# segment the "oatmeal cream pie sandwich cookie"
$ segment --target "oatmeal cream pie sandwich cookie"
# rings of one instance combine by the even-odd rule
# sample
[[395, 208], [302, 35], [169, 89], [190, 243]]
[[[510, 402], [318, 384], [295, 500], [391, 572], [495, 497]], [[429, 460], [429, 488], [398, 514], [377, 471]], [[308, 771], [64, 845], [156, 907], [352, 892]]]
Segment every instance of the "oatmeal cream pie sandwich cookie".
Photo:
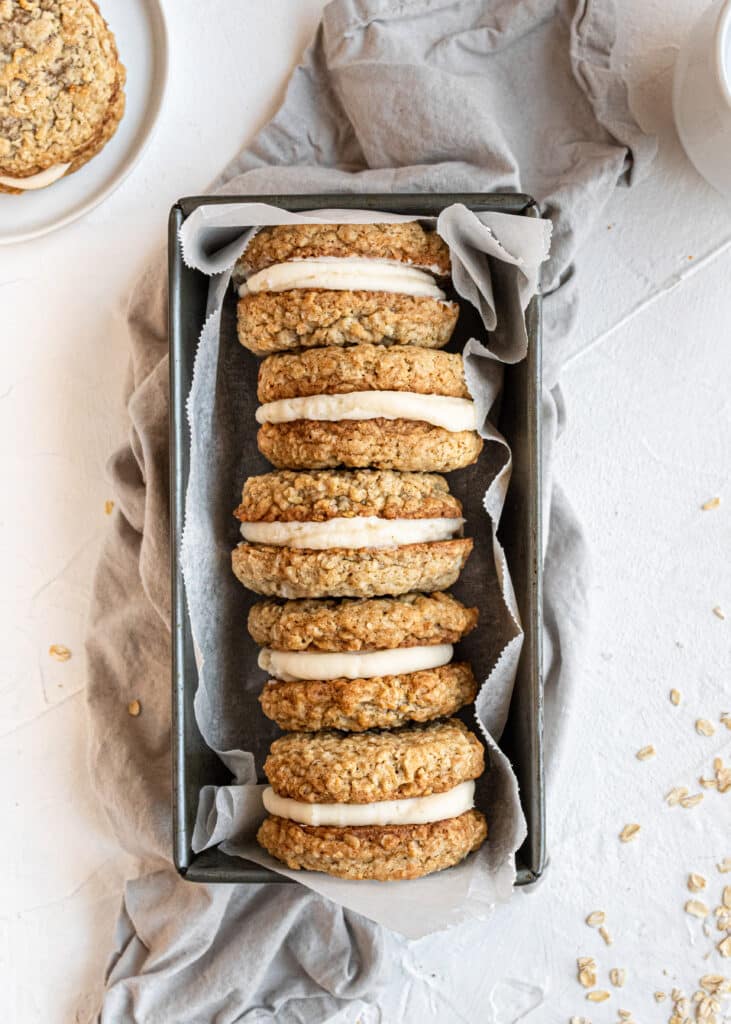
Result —
[[370, 597], [447, 589], [455, 582], [472, 549], [473, 541], [462, 536], [464, 522], [460, 502], [449, 493], [447, 481], [435, 474], [359, 471], [275, 472], [247, 479], [235, 516], [240, 520], [243, 540], [232, 553], [233, 572], [242, 583], [259, 594], [289, 598], [340, 597]]
[[484, 772], [484, 750], [478, 739], [457, 718], [421, 726], [409, 726], [394, 730], [347, 734], [331, 731], [289, 734], [275, 741], [263, 768], [270, 784], [262, 796], [268, 815], [258, 831], [257, 840], [268, 852], [290, 868], [320, 871], [350, 879], [394, 880], [415, 878], [455, 865], [481, 845], [488, 834], [484, 816], [474, 808], [474, 780]]
[[359, 344], [412, 345], [438, 349], [448, 343], [459, 315], [458, 304], [447, 300], [443, 287], [450, 276], [449, 248], [435, 232], [426, 230], [417, 222], [377, 224], [303, 224], [274, 226], [258, 231], [235, 266], [233, 279], [238, 291], [238, 335], [242, 344], [257, 355], [302, 348]]
[[275, 466], [299, 469], [344, 466], [447, 473], [474, 463], [484, 444], [477, 431], [476, 408], [466, 385], [462, 355], [412, 347], [386, 349], [369, 344], [346, 348], [316, 349], [297, 354], [271, 355], [259, 366], [257, 421], [261, 424], [257, 437], [259, 449]]
[[125, 69], [119, 60], [114, 37], [93, 0], [0, 0], [0, 192], [20, 194], [46, 187], [79, 169], [100, 151], [113, 136], [125, 110]]
[[477, 686], [469, 664], [453, 662], [454, 644], [477, 625], [478, 609], [465, 607], [450, 594], [409, 594], [393, 598], [287, 601], [268, 600], [252, 606], [247, 624], [252, 638], [261, 645], [258, 665], [271, 675], [259, 698], [264, 713], [286, 731], [314, 731], [327, 728], [349, 731], [396, 727], [413, 721], [424, 722], [451, 715], [475, 698]]

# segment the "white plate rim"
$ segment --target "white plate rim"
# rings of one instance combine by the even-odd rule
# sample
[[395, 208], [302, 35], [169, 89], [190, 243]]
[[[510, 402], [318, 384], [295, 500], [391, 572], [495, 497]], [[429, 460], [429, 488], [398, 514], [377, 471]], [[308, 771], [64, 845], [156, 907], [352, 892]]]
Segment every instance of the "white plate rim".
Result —
[[70, 212], [40, 227], [7, 235], [0, 234], [0, 246], [14, 244], [31, 240], [53, 232], [83, 217], [98, 206], [117, 190], [137, 165], [144, 153], [156, 129], [161, 111], [167, 87], [169, 74], [169, 36], [167, 22], [161, 0], [145, 0], [152, 14], [154, 21], [154, 34], [159, 52], [159, 70], [155, 81], [154, 90], [147, 118], [149, 126], [139, 143], [130, 152], [121, 167], [104, 188], [94, 194], [93, 197]]

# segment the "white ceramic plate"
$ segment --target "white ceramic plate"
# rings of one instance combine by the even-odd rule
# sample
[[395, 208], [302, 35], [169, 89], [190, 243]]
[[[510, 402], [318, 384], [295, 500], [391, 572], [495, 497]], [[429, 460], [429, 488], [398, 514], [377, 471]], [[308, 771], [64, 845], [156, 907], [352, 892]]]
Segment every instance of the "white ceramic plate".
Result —
[[101, 0], [99, 6], [116, 39], [121, 61], [127, 67], [126, 110], [116, 133], [104, 149], [77, 172], [45, 189], [19, 195], [0, 194], [0, 245], [23, 241], [48, 233], [81, 217], [107, 198], [121, 183], [141, 157], [160, 113], [167, 78], [168, 58], [167, 32], [160, 0]]

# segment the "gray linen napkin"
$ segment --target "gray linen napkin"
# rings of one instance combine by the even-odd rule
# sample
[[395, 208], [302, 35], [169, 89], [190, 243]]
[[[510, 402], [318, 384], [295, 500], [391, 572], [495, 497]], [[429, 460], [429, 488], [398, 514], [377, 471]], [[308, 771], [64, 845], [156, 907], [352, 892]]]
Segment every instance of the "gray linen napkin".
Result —
[[[282, 108], [253, 144], [224, 171], [215, 184], [223, 193], [518, 190], [532, 193], [554, 222], [552, 256], [544, 268], [546, 468], [564, 415], [557, 381], [564, 345], [577, 313], [571, 264], [577, 249], [617, 184], [638, 178], [654, 154], [654, 143], [642, 135], [629, 110], [621, 73], [611, 65], [615, 15], [610, 0], [502, 0], [337, 0], [326, 9], [317, 38], [293, 76]], [[110, 463], [117, 501], [112, 529], [99, 564], [88, 644], [91, 772], [120, 843], [142, 859], [142, 875], [127, 885], [100, 1018], [104, 1023], [197, 1024], [265, 1021], [296, 1022], [375, 1021], [390, 1001], [406, 950], [401, 939], [297, 886], [196, 886], [181, 881], [171, 867], [169, 624], [166, 277], [161, 258], [141, 282], [130, 305], [131, 372], [128, 388], [131, 437]], [[587, 614], [585, 605], [586, 553], [580, 530], [560, 489], [554, 484], [546, 556], [546, 693], [549, 783], [558, 761]], [[131, 719], [125, 707], [133, 697], [142, 701], [143, 715]], [[411, 977], [410, 999], [418, 1005], [418, 983]]]

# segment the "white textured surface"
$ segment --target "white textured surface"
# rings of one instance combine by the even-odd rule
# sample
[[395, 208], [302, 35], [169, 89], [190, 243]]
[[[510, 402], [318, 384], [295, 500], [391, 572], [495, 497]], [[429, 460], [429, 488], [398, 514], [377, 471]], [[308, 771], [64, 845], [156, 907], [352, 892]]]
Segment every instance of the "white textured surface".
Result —
[[[617, 1007], [632, 1009], [639, 1024], [668, 1021], [670, 1004], [656, 1005], [651, 993], [677, 985], [692, 993], [701, 974], [724, 968], [698, 921], [683, 914], [685, 875], [692, 869], [708, 876], [710, 907], [716, 906], [723, 880], [713, 864], [731, 851], [731, 796], [710, 792], [696, 809], [666, 808], [661, 797], [675, 784], [696, 785], [731, 736], [721, 725], [711, 739], [696, 735], [693, 721], [731, 709], [730, 466], [731, 208], [699, 179], [677, 146], [670, 113], [672, 66], [677, 42], [702, 4], [700, 0], [622, 1], [620, 56], [627, 64], [634, 106], [643, 124], [660, 135], [660, 155], [650, 178], [633, 191], [618, 193], [583, 250], [583, 318], [564, 382], [571, 414], [556, 468], [586, 522], [594, 556], [594, 632], [585, 660], [585, 683], [571, 711], [573, 750], [551, 792], [552, 812], [568, 823], [542, 884], [500, 910], [492, 925], [419, 941], [406, 961], [397, 1004], [383, 1007], [383, 1020], [458, 1022], [560, 1024], [576, 1013], [599, 1023], [617, 1020]], [[94, 804], [85, 770], [82, 639], [95, 554], [106, 526], [104, 460], [126, 431], [120, 394], [127, 361], [121, 311], [128, 288], [163, 235], [168, 207], [180, 195], [198, 192], [274, 110], [289, 70], [316, 23], [321, 0], [271, 0], [267, 3], [179, 0], [169, 8], [173, 77], [161, 126], [141, 165], [111, 199], [82, 222], [47, 238], [0, 252], [3, 354], [0, 412], [0, 462], [4, 479], [2, 613], [4, 623], [0, 758], [6, 784], [3, 820], [14, 839], [0, 854], [0, 1015], [4, 1020], [53, 1024], [86, 1020], [96, 997], [126, 865]], [[594, 955], [612, 999], [598, 1007], [587, 1003], [575, 977], [575, 956]], [[603, 908], [615, 943], [610, 949], [582, 919]], [[47, 658], [49, 643], [66, 644], [75, 656], [62, 665]], [[640, 837], [625, 846], [616, 837], [624, 823], [640, 822]], [[628, 969], [622, 994], [608, 985], [608, 968]], [[639, 764], [633, 752], [651, 741], [658, 757]], [[700, 503], [717, 494], [724, 499], [716, 511], [701, 512]], [[377, 1020], [361, 1007], [342, 1020]], [[667, 701], [673, 685], [684, 694], [679, 709]], [[728, 609], [725, 622], [711, 614], [715, 605]]]

